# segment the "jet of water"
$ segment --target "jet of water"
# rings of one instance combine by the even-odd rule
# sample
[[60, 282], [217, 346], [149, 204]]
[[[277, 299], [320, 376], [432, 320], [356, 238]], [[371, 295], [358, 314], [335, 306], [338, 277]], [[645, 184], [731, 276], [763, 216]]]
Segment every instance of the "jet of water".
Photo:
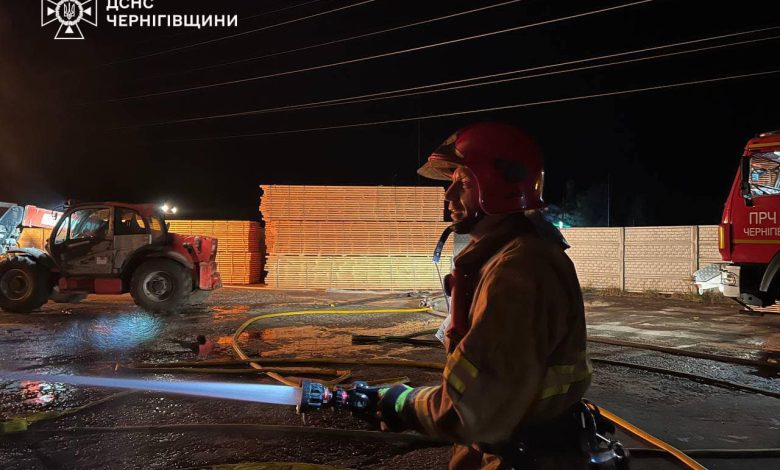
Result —
[[69, 375], [39, 374], [0, 371], [0, 380], [7, 380], [20, 381], [24, 380], [77, 385], [151, 391], [184, 395], [245, 401], [282, 405], [299, 405], [301, 398], [301, 388], [279, 385], [192, 381], [182, 381], [178, 382], [164, 381]]

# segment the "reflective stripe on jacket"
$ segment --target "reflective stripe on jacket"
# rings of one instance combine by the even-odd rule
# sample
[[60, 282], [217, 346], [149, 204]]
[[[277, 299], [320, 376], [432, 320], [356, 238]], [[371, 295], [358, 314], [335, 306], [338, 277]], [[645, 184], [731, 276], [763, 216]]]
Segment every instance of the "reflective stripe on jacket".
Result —
[[[491, 240], [507, 240], [505, 230], [518, 230], [508, 220], [497, 231], [468, 246], [456, 259], [456, 264], [465, 258], [483, 259], [469, 315], [469, 330], [448, 357], [441, 385], [417, 388], [410, 394], [402, 414], [421, 431], [466, 444], [483, 443], [496, 444], [508, 441], [522, 425], [539, 423], [555, 418], [581, 398], [589, 384], [592, 371], [586, 352], [586, 335], [582, 294], [573, 264], [558, 243], [541, 237], [531, 230], [522, 230], [503, 245], [491, 247]], [[491, 250], [486, 255], [479, 250]]]

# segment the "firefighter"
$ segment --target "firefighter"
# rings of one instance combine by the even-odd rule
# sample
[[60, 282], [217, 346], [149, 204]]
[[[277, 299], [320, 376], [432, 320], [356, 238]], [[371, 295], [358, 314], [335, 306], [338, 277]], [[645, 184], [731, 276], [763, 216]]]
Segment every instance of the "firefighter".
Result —
[[439, 146], [417, 172], [424, 177], [451, 181], [445, 195], [454, 223], [450, 230], [470, 236], [471, 241], [455, 259], [454, 268], [447, 281], [451, 294], [450, 323], [446, 335], [447, 361], [440, 386], [412, 388], [399, 385], [383, 391], [377, 407], [383, 430], [411, 429], [455, 441], [449, 469], [548, 468], [587, 468], [587, 457], [582, 447], [582, 435], [576, 410], [590, 382], [592, 370], [587, 355], [583, 298], [574, 266], [564, 251], [568, 246], [558, 230], [537, 213], [543, 206], [542, 194], [544, 173], [540, 151], [531, 139], [513, 126], [495, 123], [478, 123], [460, 130]]

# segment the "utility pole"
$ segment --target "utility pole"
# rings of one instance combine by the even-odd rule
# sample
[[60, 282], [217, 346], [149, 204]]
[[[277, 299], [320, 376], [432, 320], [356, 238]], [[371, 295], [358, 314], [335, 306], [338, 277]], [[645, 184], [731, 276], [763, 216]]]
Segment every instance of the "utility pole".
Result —
[[[417, 119], [417, 168], [420, 168], [421, 164], [421, 121]], [[420, 179], [421, 179], [419, 174], [417, 174], [417, 185], [420, 186]]]
[[565, 226], [566, 208], [566, 194], [567, 190], [565, 187], [563, 194], [562, 213], [562, 217], [561, 221], [563, 226]]
[[610, 174], [608, 171], [607, 180], [607, 227], [611, 227], [610, 213], [611, 203], [611, 181]]

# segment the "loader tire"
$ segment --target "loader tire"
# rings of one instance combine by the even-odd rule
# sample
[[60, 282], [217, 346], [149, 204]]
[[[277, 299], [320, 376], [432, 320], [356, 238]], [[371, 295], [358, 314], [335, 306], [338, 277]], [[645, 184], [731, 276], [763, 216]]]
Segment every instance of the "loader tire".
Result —
[[145, 262], [136, 269], [131, 279], [131, 294], [136, 304], [148, 311], [156, 313], [172, 313], [177, 312], [188, 305], [188, 301], [193, 288], [192, 283], [192, 274], [178, 262], [168, 259], [153, 259]]
[[12, 255], [0, 261], [0, 308], [6, 312], [21, 313], [29, 313], [47, 303], [51, 290], [51, 286], [49, 282], [49, 270], [28, 256], [16, 256]]

